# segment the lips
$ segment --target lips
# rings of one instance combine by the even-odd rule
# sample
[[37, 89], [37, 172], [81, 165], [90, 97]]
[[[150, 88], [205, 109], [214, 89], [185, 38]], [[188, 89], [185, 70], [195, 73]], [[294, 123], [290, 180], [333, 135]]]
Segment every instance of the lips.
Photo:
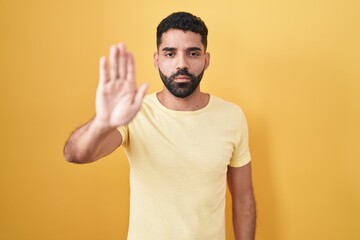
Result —
[[173, 79], [177, 82], [188, 82], [192, 80], [187, 76], [179, 76]]

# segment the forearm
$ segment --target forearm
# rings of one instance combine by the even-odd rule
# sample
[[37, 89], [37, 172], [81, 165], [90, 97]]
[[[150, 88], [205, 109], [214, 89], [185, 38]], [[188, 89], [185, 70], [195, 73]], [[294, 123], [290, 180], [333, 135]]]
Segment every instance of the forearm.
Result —
[[67, 161], [74, 163], [89, 163], [98, 160], [99, 158], [104, 139], [114, 130], [101, 124], [95, 117], [88, 122], [74, 131], [69, 138], [64, 147], [64, 155]]
[[232, 209], [233, 215], [233, 223], [235, 239], [238, 240], [255, 240], [256, 214], [256, 208], [255, 201], [253, 196], [240, 200], [233, 200], [233, 205]]

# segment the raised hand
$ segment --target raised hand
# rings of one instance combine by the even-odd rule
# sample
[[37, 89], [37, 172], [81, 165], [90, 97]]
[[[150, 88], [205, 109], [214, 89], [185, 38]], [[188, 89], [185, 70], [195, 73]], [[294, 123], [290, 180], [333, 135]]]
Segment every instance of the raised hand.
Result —
[[112, 128], [127, 124], [133, 119], [139, 110], [143, 99], [147, 90], [147, 84], [143, 84], [138, 89], [136, 86], [135, 67], [134, 58], [131, 53], [127, 52], [124, 44], [120, 44], [110, 47], [110, 66], [105, 56], [100, 59], [99, 67], [100, 69], [99, 84], [97, 89], [96, 98], [96, 119], [102, 123], [104, 127]]

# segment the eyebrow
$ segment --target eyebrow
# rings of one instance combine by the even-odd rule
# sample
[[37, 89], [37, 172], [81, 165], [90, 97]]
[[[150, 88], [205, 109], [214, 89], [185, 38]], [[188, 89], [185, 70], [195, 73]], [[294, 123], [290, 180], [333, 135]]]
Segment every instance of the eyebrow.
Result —
[[191, 47], [186, 50], [193, 51], [201, 51], [201, 48], [197, 47]]
[[170, 47], [166, 47], [161, 50], [163, 51], [172, 51], [176, 50], [176, 48]]
[[[173, 51], [177, 49], [173, 47], [164, 47], [164, 48], [161, 50], [166, 52], [167, 51]], [[190, 51], [201, 51], [201, 48], [197, 47], [191, 47], [186, 50]]]

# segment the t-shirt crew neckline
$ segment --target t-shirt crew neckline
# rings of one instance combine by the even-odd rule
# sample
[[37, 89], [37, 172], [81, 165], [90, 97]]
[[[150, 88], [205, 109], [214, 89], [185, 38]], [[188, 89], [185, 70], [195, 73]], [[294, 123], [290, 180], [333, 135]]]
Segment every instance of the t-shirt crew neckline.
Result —
[[207, 104], [203, 108], [196, 110], [183, 111], [175, 110], [170, 109], [164, 106], [159, 100], [157, 96], [157, 92], [153, 93], [150, 96], [153, 100], [156, 105], [157, 106], [164, 111], [175, 114], [188, 115], [193, 115], [201, 113], [207, 110], [212, 105], [213, 99], [213, 97], [210, 93], [209, 96], [209, 100]]

